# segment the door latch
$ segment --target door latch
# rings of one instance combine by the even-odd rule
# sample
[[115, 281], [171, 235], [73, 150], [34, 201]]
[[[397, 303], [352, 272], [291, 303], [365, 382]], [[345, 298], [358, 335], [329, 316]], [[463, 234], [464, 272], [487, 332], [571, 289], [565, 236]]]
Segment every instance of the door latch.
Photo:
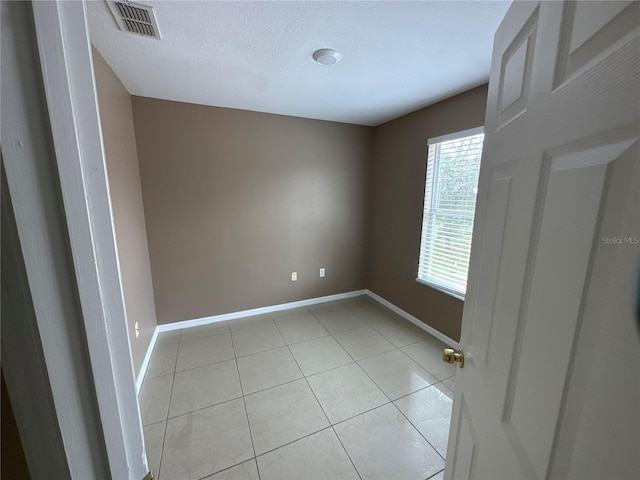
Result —
[[457, 363], [460, 368], [464, 368], [464, 355], [462, 350], [457, 351], [446, 347], [443, 351], [443, 361], [450, 364]]

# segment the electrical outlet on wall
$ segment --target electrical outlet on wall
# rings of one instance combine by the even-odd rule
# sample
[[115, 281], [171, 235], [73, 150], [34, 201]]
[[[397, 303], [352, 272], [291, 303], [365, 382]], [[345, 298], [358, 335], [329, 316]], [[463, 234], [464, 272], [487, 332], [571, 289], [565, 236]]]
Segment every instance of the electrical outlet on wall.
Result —
[[319, 272], [319, 276], [321, 277], [325, 277], [325, 268], [320, 268]]
[[292, 272], [291, 277], [291, 281], [297, 281], [297, 272]]
[[137, 339], [139, 336], [139, 325], [137, 321], [136, 321], [134, 325], [135, 329], [135, 334]]

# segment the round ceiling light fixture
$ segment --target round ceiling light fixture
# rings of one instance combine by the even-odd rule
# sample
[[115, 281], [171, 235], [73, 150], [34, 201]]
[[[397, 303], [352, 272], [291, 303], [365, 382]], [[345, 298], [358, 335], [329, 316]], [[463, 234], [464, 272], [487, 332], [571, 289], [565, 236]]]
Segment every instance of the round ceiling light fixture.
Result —
[[322, 65], [332, 65], [337, 63], [341, 58], [341, 54], [333, 49], [324, 48], [318, 50], [313, 53], [313, 59], [318, 63]]

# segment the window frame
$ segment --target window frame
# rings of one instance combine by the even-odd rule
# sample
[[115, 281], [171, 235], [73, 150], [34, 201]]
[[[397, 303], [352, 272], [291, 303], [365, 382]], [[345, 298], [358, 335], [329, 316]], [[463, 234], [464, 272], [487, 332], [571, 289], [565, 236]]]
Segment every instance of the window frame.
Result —
[[[423, 213], [421, 227], [420, 242], [418, 256], [418, 272], [415, 279], [418, 283], [422, 284], [458, 299], [464, 301], [466, 294], [466, 288], [464, 294], [436, 281], [427, 280], [419, 277], [420, 259], [422, 258], [423, 246], [423, 238], [425, 222], [424, 213], [425, 205], [427, 200], [426, 195], [429, 188], [431, 191], [431, 197], [430, 202], [433, 203], [433, 200], [437, 193], [438, 184], [437, 179], [437, 163], [433, 167], [433, 178], [431, 187], [427, 183], [429, 168], [428, 161], [429, 153], [429, 149], [443, 142], [454, 140], [477, 135], [484, 134], [484, 125], [466, 130], [454, 132], [440, 136], [427, 139], [427, 166], [425, 174], [425, 185], [423, 197]], [[435, 209], [430, 206], [431, 214], [427, 222], [430, 229], [434, 217], [433, 214]], [[462, 211], [456, 212], [452, 210], [443, 211], [439, 209], [443, 213], [457, 213], [467, 217], [468, 212]], [[425, 253], [428, 257], [432, 254], [431, 249]], [[470, 216], [475, 218], [475, 206], [473, 212]], [[437, 158], [434, 154], [434, 158], [437, 162]], [[484, 150], [484, 140], [483, 142], [483, 152]]]

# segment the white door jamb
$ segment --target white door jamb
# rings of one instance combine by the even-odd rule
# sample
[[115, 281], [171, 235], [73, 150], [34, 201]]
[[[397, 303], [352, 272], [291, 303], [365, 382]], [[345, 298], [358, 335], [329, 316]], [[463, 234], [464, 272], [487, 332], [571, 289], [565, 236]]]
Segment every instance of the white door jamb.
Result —
[[[41, 341], [56, 414], [72, 478], [95, 478], [142, 479], [148, 471], [128, 336], [109, 193], [84, 2], [50, 1], [10, 6], [2, 11], [33, 9], [33, 21], [40, 62], [38, 69], [36, 53], [15, 42], [6, 46], [14, 55], [15, 63], [31, 62], [36, 79], [41, 68], [47, 108], [37, 102], [42, 87], [36, 82], [25, 82], [25, 77], [3, 65], [3, 161], [15, 214], [17, 231], [34, 308], [38, 332]], [[52, 137], [55, 157], [47, 146]], [[7, 86], [4, 73], [7, 69], [11, 80]], [[21, 38], [33, 41], [33, 32]], [[16, 27], [11, 34], [18, 36]]]

